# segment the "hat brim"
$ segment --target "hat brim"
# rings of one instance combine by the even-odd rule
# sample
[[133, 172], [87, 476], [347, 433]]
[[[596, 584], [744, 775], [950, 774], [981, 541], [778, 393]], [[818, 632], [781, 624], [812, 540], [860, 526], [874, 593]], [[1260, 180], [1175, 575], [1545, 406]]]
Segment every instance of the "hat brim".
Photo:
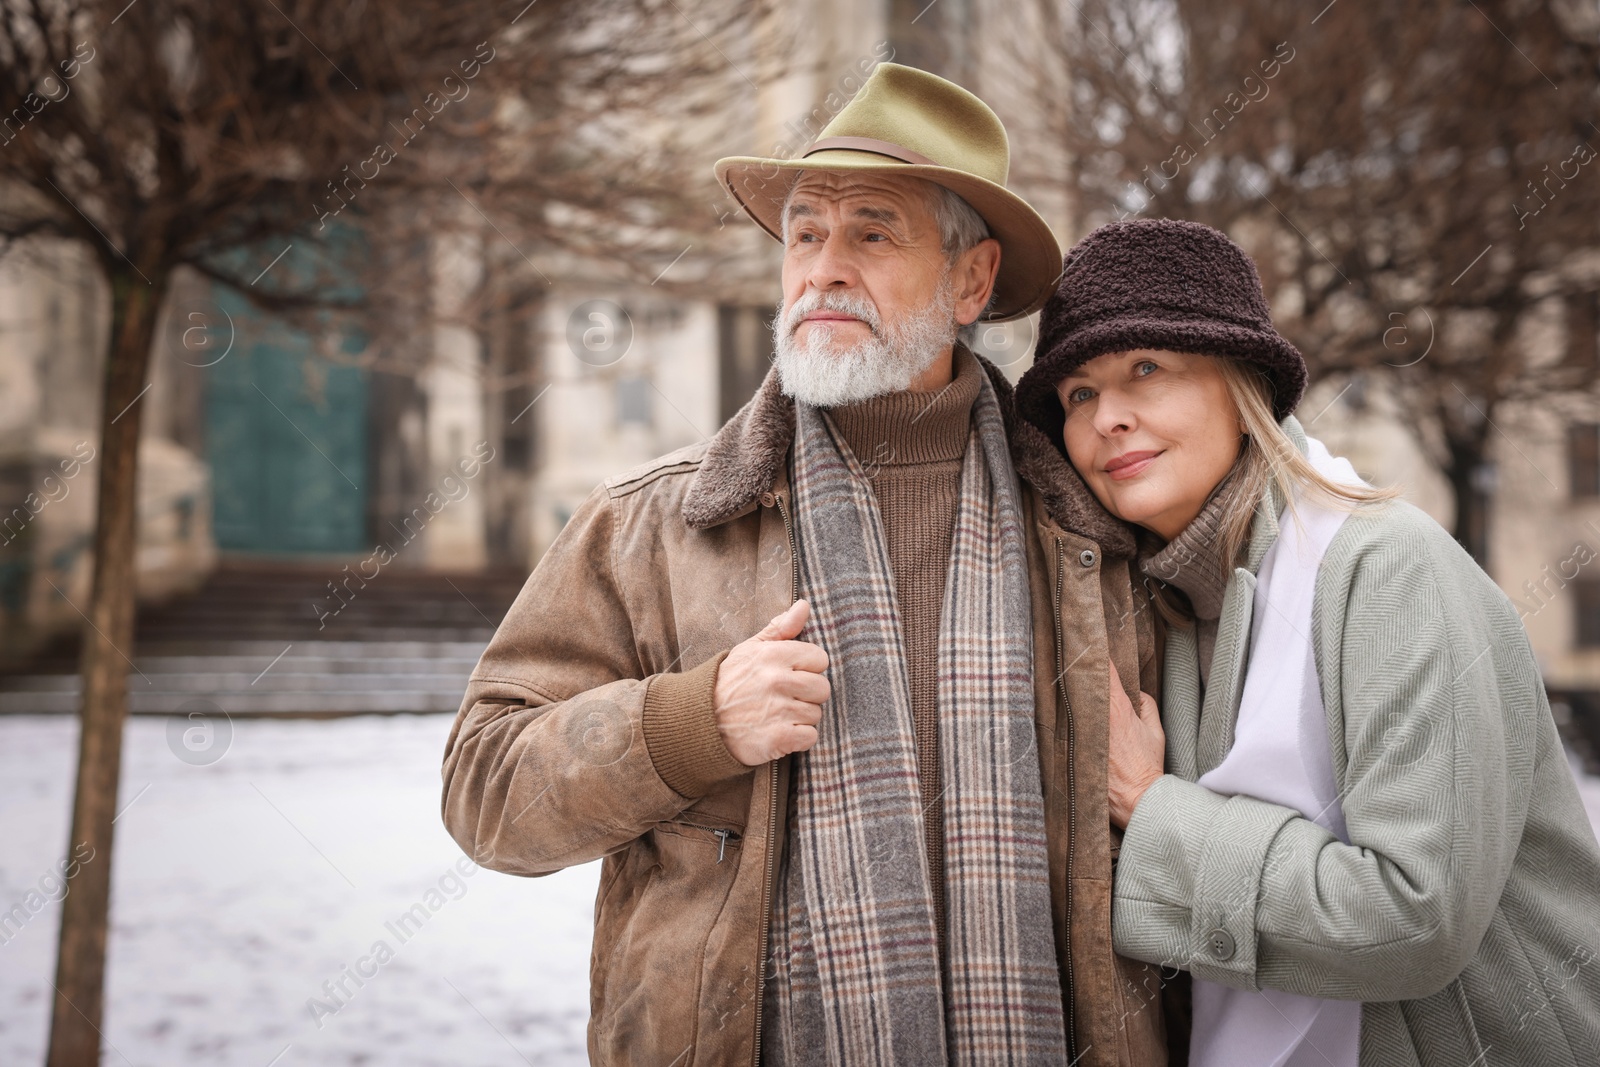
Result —
[[1061, 253], [1056, 238], [1041, 216], [1021, 198], [998, 184], [960, 170], [938, 166], [898, 162], [872, 152], [830, 148], [796, 160], [739, 156], [721, 159], [714, 165], [717, 177], [751, 218], [773, 237], [782, 240], [782, 208], [791, 187], [803, 171], [891, 174], [924, 179], [954, 191], [978, 212], [1001, 245], [1001, 262], [995, 285], [993, 307], [978, 321], [997, 322], [1018, 318], [1039, 310], [1054, 290], [1061, 274]]
[[1117, 315], [1073, 332], [1068, 343], [1035, 355], [1034, 365], [1019, 379], [1015, 394], [1019, 414], [1046, 434], [1062, 450], [1065, 412], [1055, 387], [1069, 369], [1104, 354], [1144, 349], [1157, 349], [1201, 355], [1233, 357], [1258, 366], [1273, 384], [1273, 416], [1280, 421], [1297, 407], [1307, 383], [1302, 354], [1281, 335], [1207, 316], [1185, 313], [1151, 314], [1147, 312]]

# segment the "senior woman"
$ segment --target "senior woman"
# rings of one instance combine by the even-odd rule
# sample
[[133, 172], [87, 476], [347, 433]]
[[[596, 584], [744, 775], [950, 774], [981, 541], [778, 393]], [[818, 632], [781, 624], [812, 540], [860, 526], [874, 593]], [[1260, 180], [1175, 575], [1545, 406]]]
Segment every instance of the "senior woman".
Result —
[[1019, 414], [1052, 437], [1107, 510], [1146, 531], [1142, 564], [1164, 636], [1161, 704], [1112, 680], [1109, 763], [1111, 821], [1124, 830], [1114, 876], [1113, 935], [1117, 952], [1192, 976], [1191, 1063], [1201, 1067], [1330, 1067], [1600, 1064], [1600, 852], [1575, 788], [1526, 636], [1508, 599], [1435, 521], [1361, 480], [1347, 461], [1334, 457], [1291, 416], [1307, 381], [1302, 355], [1273, 328], [1253, 262], [1218, 230], [1175, 220], [1138, 220], [1101, 227], [1069, 252], [1058, 291], [1044, 310], [1036, 361], [1016, 390]]

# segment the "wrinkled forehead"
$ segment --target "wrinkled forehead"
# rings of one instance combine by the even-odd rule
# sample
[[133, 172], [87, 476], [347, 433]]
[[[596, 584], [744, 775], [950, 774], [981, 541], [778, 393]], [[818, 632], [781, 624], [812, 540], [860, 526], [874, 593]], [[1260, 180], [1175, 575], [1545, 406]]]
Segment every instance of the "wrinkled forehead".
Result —
[[899, 219], [912, 226], [934, 221], [937, 187], [926, 180], [914, 177], [867, 172], [845, 173], [807, 171], [802, 173], [790, 189], [785, 208], [785, 219], [836, 214], [846, 217], [861, 215]]

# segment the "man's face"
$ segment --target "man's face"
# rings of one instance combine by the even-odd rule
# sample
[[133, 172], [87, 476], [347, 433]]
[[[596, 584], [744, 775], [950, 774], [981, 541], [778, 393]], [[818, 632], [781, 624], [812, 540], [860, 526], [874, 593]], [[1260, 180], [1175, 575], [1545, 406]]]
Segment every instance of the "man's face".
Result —
[[959, 286], [943, 251], [931, 185], [918, 179], [869, 174], [845, 175], [810, 172], [798, 179], [785, 214], [785, 249], [782, 275], [784, 299], [774, 328], [778, 362], [786, 393], [815, 406], [833, 406], [907, 388], [936, 360], [949, 352], [958, 328]]

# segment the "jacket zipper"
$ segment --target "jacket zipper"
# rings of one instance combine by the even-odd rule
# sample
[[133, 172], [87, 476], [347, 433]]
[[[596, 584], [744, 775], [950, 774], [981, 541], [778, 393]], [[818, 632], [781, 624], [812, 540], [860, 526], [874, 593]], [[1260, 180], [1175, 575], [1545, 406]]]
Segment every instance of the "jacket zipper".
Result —
[[1071, 928], [1072, 896], [1072, 868], [1076, 842], [1075, 821], [1076, 810], [1075, 777], [1075, 732], [1071, 705], [1065, 681], [1065, 661], [1064, 630], [1061, 619], [1065, 568], [1065, 550], [1062, 541], [1057, 537], [1057, 568], [1053, 620], [1056, 632], [1056, 665], [1058, 669], [1057, 683], [1059, 688], [1067, 724], [1067, 785], [1069, 830], [1065, 882], [1065, 906], [1067, 946], [1065, 971], [1067, 980], [1066, 999], [1067, 1008], [1066, 1033], [1069, 1064], [1077, 1061], [1075, 1038], [1075, 995], [1073, 987]]
[[[765, 873], [762, 893], [760, 934], [758, 944], [758, 972], [757, 993], [754, 1012], [754, 1039], [751, 1064], [756, 1067], [760, 1057], [764, 1002], [765, 973], [770, 929], [770, 912], [774, 878], [775, 856], [778, 836], [776, 822], [778, 803], [778, 760], [773, 760], [769, 777], [769, 821]], [[781, 494], [774, 494], [773, 498], [782, 518], [791, 553], [791, 604], [799, 599], [800, 579], [796, 540], [792, 524]]]
[[741, 836], [738, 832], [727, 828], [712, 826], [680, 820], [672, 820], [672, 825], [683, 826], [705, 831], [713, 837], [717, 838], [719, 843], [717, 863], [723, 862], [727, 844], [730, 839], [740, 840]]
[[791, 551], [791, 572], [792, 576], [791, 603], [800, 599], [800, 578], [796, 539], [788, 513], [784, 505], [784, 498], [782, 494], [774, 494], [774, 501], [782, 516]]

